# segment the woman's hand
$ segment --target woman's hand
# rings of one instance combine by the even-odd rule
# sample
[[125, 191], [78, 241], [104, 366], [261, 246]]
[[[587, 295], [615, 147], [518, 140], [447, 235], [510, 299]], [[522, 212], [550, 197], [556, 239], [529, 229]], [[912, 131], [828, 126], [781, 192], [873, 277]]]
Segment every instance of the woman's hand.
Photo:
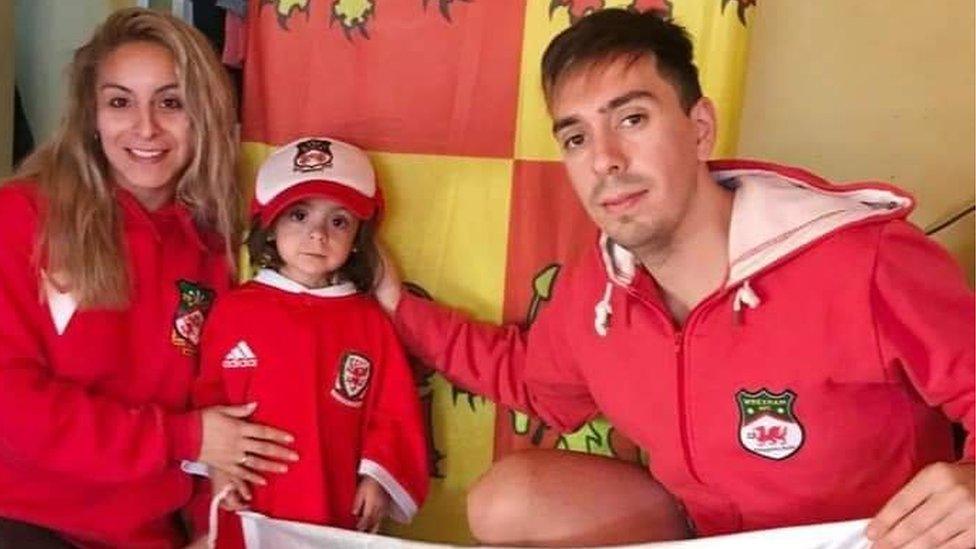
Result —
[[391, 502], [389, 494], [385, 490], [376, 480], [368, 476], [362, 476], [355, 495], [352, 513], [359, 518], [356, 526], [357, 530], [376, 533], [389, 508]]
[[198, 460], [215, 469], [240, 479], [265, 486], [266, 480], [256, 471], [279, 473], [284, 473], [289, 469], [284, 462], [293, 462], [298, 460], [298, 454], [284, 445], [292, 443], [294, 439], [291, 434], [268, 426], [250, 423], [244, 419], [256, 409], [256, 403], [233, 406], [216, 406], [204, 409], [201, 414], [203, 435], [200, 454]]
[[221, 508], [232, 512], [247, 509], [251, 498], [251, 492], [246, 481], [240, 479], [218, 470], [211, 470], [212, 497], [217, 497], [221, 495], [223, 491], [229, 487], [229, 491], [222, 499], [220, 504]]

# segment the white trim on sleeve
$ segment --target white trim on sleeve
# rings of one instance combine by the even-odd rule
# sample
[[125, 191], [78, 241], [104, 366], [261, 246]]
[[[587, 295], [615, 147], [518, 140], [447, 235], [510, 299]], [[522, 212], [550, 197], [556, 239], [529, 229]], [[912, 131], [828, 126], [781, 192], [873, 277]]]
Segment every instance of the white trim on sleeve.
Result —
[[180, 466], [182, 471], [188, 474], [205, 477], [209, 477], [209, 468], [205, 463], [197, 461], [182, 460]]
[[358, 473], [362, 475], [367, 475], [379, 482], [391, 497], [394, 504], [389, 513], [390, 517], [398, 522], [406, 524], [410, 522], [417, 511], [417, 504], [409, 494], [395, 478], [379, 463], [364, 458], [360, 462]]

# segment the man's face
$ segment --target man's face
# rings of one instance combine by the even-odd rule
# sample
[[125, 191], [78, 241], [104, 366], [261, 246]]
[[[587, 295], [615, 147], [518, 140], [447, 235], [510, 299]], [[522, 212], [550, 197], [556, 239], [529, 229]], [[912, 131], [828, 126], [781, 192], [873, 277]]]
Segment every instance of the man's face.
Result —
[[710, 102], [703, 98], [687, 113], [682, 109], [676, 89], [658, 73], [654, 60], [648, 55], [633, 61], [628, 57], [582, 66], [563, 76], [552, 91], [549, 103], [555, 137], [559, 143], [570, 180], [585, 209], [598, 226], [619, 244], [633, 251], [667, 248], [695, 197], [699, 168], [711, 153], [714, 115]]

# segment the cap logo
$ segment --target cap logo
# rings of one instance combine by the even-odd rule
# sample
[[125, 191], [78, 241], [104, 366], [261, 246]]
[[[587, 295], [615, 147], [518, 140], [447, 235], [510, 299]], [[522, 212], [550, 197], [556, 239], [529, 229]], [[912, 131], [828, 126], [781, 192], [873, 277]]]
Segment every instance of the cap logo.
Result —
[[330, 148], [332, 143], [328, 140], [318, 139], [310, 139], [297, 143], [297, 150], [293, 162], [293, 171], [298, 172], [305, 173], [317, 171], [332, 167], [333, 155]]

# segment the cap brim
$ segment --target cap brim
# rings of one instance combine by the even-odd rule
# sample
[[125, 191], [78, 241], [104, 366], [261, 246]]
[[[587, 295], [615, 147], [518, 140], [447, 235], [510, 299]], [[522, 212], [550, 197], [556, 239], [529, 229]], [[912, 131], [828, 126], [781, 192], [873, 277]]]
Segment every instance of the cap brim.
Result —
[[315, 180], [298, 184], [279, 194], [266, 205], [256, 205], [262, 226], [268, 226], [289, 206], [299, 201], [310, 198], [329, 198], [340, 204], [360, 219], [370, 219], [377, 212], [376, 200], [361, 193], [345, 184], [322, 180]]

